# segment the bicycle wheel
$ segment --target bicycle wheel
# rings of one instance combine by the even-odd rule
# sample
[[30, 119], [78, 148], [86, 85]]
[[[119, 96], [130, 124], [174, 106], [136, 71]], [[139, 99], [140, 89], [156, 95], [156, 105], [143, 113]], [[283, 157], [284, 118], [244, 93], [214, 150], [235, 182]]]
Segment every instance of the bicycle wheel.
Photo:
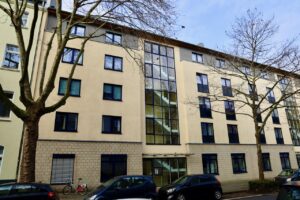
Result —
[[88, 189], [87, 186], [85, 187], [83, 187], [77, 190], [78, 194], [83, 195], [87, 194], [88, 193]]
[[66, 185], [63, 189], [63, 194], [66, 195], [70, 194], [72, 191], [72, 187], [70, 185]]

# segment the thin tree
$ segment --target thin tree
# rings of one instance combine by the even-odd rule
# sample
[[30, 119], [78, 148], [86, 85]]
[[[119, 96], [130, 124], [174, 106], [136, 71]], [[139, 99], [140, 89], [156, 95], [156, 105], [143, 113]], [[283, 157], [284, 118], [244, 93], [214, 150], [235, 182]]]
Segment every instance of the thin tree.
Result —
[[[8, 16], [14, 29], [18, 44], [20, 56], [20, 60], [19, 64], [21, 71], [21, 77], [19, 81], [20, 93], [19, 99], [25, 107], [23, 108], [18, 106], [5, 96], [5, 89], [0, 82], [0, 101], [4, 102], [12, 111], [14, 114], [24, 122], [23, 146], [19, 178], [19, 182], [35, 182], [35, 166], [37, 141], [39, 136], [39, 121], [42, 116], [52, 112], [64, 105], [70, 94], [70, 83], [77, 65], [84, 51], [85, 45], [94, 37], [99, 37], [102, 35], [97, 35], [99, 29], [108, 24], [112, 23], [120, 25], [118, 30], [122, 32], [122, 27], [125, 29], [134, 28], [133, 32], [136, 34], [145, 31], [162, 35], [166, 34], [173, 28], [175, 14], [173, 5], [171, 0], [105, 0], [75, 0], [65, 1], [55, 0], [56, 25], [49, 40], [42, 47], [45, 51], [45, 55], [42, 59], [41, 72], [41, 76], [36, 80], [39, 88], [38, 94], [34, 94], [30, 84], [29, 65], [32, 53], [34, 54], [33, 46], [34, 40], [37, 36], [35, 31], [37, 22], [39, 17], [39, 5], [42, 0], [24, 1], [15, 0], [13, 1], [6, 1], [6, 4], [0, 4], [0, 10]], [[72, 40], [81, 40], [80, 50], [71, 69], [67, 83], [67, 90], [62, 98], [52, 105], [46, 106], [46, 102], [50, 95], [54, 89], [54, 85], [61, 59], [67, 44]], [[28, 42], [24, 37], [21, 20], [23, 15], [27, 8], [27, 4], [33, 4], [33, 17], [32, 22], [29, 28], [30, 33]], [[85, 36], [72, 36], [71, 33], [73, 27], [80, 24], [92, 24], [97, 27], [95, 31]], [[70, 2], [67, 15], [63, 9], [65, 2]], [[48, 59], [50, 52], [55, 55], [53, 60]], [[55, 41], [57, 48], [53, 50], [52, 45]], [[67, 22], [65, 29], [63, 26], [63, 22]], [[49, 75], [46, 76], [46, 71], [50, 71]]]
[[[209, 59], [212, 66], [210, 69], [215, 73], [221, 75], [226, 78], [231, 78], [238, 80], [238, 84], [233, 84], [228, 88], [224, 82], [222, 88], [212, 84], [213, 89], [211, 94], [208, 94], [212, 101], [234, 101], [234, 108], [225, 108], [226, 110], [218, 108], [212, 108], [214, 112], [242, 115], [249, 117], [254, 125], [254, 132], [256, 141], [257, 155], [257, 162], [259, 173], [259, 180], [264, 180], [264, 172], [262, 156], [262, 149], [261, 138], [267, 122], [271, 117], [275, 117], [278, 113], [277, 109], [286, 108], [293, 110], [297, 113], [296, 97], [300, 92], [300, 88], [296, 86], [300, 78], [298, 74], [300, 67], [299, 49], [295, 44], [295, 39], [279, 43], [274, 41], [274, 37], [278, 31], [278, 27], [274, 23], [274, 18], [264, 19], [263, 14], [256, 10], [248, 10], [245, 16], [237, 18], [231, 29], [227, 34], [232, 41], [232, 49], [218, 55], [221, 60]], [[257, 89], [262, 85], [264, 86], [264, 90]], [[277, 96], [273, 96], [275, 90]], [[225, 64], [222, 59], [226, 60]]]

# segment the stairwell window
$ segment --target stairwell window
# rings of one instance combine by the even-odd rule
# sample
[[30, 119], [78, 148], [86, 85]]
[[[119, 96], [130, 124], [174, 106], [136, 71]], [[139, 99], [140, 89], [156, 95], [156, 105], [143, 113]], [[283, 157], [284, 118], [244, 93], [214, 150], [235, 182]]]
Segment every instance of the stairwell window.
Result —
[[[11, 111], [9, 107], [3, 102], [0, 101], [0, 118], [9, 118], [10, 116], [10, 111]], [[4, 92], [7, 98], [9, 98], [11, 101], [13, 97], [13, 93], [11, 92]]]
[[18, 67], [20, 60], [20, 55], [18, 46], [10, 44], [7, 44], [6, 46], [4, 60], [2, 64], [2, 67], [5, 68], [14, 69], [18, 69]]
[[226, 100], [224, 102], [225, 109], [226, 119], [229, 120], [236, 120], [236, 116], [235, 111], [234, 101]]
[[275, 103], [276, 100], [275, 99], [274, 91], [270, 88], [267, 88], [267, 98], [270, 104], [271, 103]]
[[192, 53], [192, 61], [195, 62], [199, 63], [203, 63], [203, 55], [198, 53]]
[[231, 80], [229, 79], [221, 78], [221, 79], [222, 88], [223, 96], [227, 96], [231, 97], [233, 96], [232, 91], [231, 84]]
[[208, 78], [206, 74], [197, 73], [196, 78], [197, 76], [197, 82], [198, 92], [209, 93]]
[[122, 35], [110, 32], [106, 32], [105, 42], [106, 41], [108, 43], [116, 44], [117, 45], [121, 45], [122, 41]]
[[234, 143], [237, 144], [239, 143], [239, 140], [238, 129], [237, 125], [229, 125], [228, 123], [227, 127], [228, 131], [229, 143], [234, 144]]
[[[79, 57], [80, 50], [72, 48], [64, 48], [64, 50], [62, 58], [62, 62], [65, 63], [74, 64], [76, 62], [78, 55]], [[84, 64], [83, 63], [83, 54], [82, 54], [79, 59], [77, 64], [80, 65]]]
[[274, 109], [272, 113], [272, 118], [273, 124], [280, 124], [279, 114], [277, 109]]
[[213, 143], [215, 142], [214, 137], [214, 133], [213, 124], [211, 123], [206, 123], [202, 122], [201, 124], [202, 134], [202, 139], [203, 143]]
[[280, 128], [274, 128], [275, 135], [277, 144], [284, 144], [284, 141], [282, 133], [282, 129]]
[[199, 102], [200, 106], [199, 104], [200, 110], [200, 117], [203, 118], [212, 118], [211, 106], [210, 99], [205, 97], [199, 97]]
[[121, 134], [121, 117], [119, 116], [111, 116], [103, 115], [102, 118], [102, 133], [113, 134]]

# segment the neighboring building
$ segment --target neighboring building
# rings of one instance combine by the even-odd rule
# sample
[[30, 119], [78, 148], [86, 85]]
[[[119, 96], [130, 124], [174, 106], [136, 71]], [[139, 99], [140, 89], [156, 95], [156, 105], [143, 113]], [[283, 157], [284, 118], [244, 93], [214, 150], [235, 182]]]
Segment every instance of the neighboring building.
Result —
[[[10, 18], [1, 10], [0, 13], [1, 18], [0, 21], [0, 43], [0, 78], [1, 84], [7, 95], [17, 105], [23, 107], [19, 99], [19, 80], [21, 76], [21, 70], [19, 64], [19, 49], [14, 28], [11, 24]], [[16, 174], [20, 149], [20, 145], [23, 127], [23, 122], [18, 118], [0, 101], [0, 183], [3, 182], [15, 180], [17, 175]], [[29, 2], [27, 8], [22, 18], [24, 39], [29, 41], [30, 28], [33, 17], [33, 5]], [[34, 62], [35, 50], [37, 46], [39, 28], [41, 20], [42, 8], [41, 8], [36, 26], [35, 37], [32, 49], [32, 52], [29, 63], [29, 74], [31, 78], [32, 68]], [[0, 4], [7, 6], [7, 1], [1, 0]]]
[[[104, 27], [100, 31], [103, 35], [88, 42], [81, 60], [71, 83], [71, 96], [65, 105], [54, 112], [43, 117], [40, 122], [40, 133], [37, 151], [36, 176], [37, 181], [48, 182], [54, 185], [65, 183], [70, 179], [74, 181], [80, 177], [92, 187], [96, 186], [114, 176], [125, 174], [143, 174], [153, 176], [157, 186], [167, 184], [185, 174], [206, 173], [217, 174], [224, 186], [225, 191], [245, 189], [248, 180], [258, 179], [258, 171], [254, 130], [254, 125], [248, 117], [234, 114], [235, 100], [231, 88], [241, 84], [239, 79], [233, 77], [225, 77], [212, 71], [208, 61], [216, 59], [218, 67], [226, 67], [226, 61], [215, 57], [219, 52], [173, 39], [150, 35], [138, 39], [138, 33], [129, 34], [130, 29], [120, 29], [114, 24], [110, 28]], [[284, 109], [278, 109], [269, 120], [262, 136], [262, 144], [265, 173], [266, 178], [273, 178], [284, 168], [297, 168], [297, 164], [286, 115]], [[66, 79], [78, 50], [79, 40], [69, 42], [56, 78], [56, 92], [52, 93], [46, 104], [50, 105], [60, 99], [66, 88]], [[56, 22], [54, 9], [48, 9], [48, 17], [43, 38], [44, 43], [49, 39]], [[219, 102], [211, 102], [206, 94], [212, 91], [218, 86], [225, 96], [229, 96], [233, 101]], [[276, 79], [277, 73], [281, 70], [271, 71], [267, 80], [261, 80], [257, 88], [260, 93], [267, 91], [268, 82]], [[129, 48], [135, 53], [141, 55], [144, 65], [143, 71], [123, 47]], [[96, 29], [92, 25], [74, 27], [74, 34], [83, 34]], [[211, 106], [216, 107], [227, 114], [212, 112]], [[199, 107], [187, 102], [187, 99], [199, 103]], [[42, 59], [45, 52], [41, 51], [38, 57]], [[49, 60], [54, 58], [53, 52], [50, 52]], [[248, 85], [242, 85], [247, 92]], [[280, 91], [274, 90], [275, 97]], [[40, 75], [37, 69], [36, 79]], [[53, 50], [57, 46], [54, 41]], [[247, 108], [242, 108], [247, 112]]]

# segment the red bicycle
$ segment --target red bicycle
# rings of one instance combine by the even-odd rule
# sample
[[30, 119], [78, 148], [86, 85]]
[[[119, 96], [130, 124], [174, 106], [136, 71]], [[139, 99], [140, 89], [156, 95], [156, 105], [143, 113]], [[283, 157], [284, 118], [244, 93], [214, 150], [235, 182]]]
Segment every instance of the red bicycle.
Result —
[[78, 178], [78, 183], [75, 189], [75, 183], [74, 185], [70, 179], [69, 181], [65, 187], [63, 189], [63, 194], [66, 195], [70, 194], [71, 193], [77, 193], [81, 195], [83, 195], [87, 194], [88, 191], [87, 184], [83, 183], [81, 183], [82, 179], [80, 178]]

